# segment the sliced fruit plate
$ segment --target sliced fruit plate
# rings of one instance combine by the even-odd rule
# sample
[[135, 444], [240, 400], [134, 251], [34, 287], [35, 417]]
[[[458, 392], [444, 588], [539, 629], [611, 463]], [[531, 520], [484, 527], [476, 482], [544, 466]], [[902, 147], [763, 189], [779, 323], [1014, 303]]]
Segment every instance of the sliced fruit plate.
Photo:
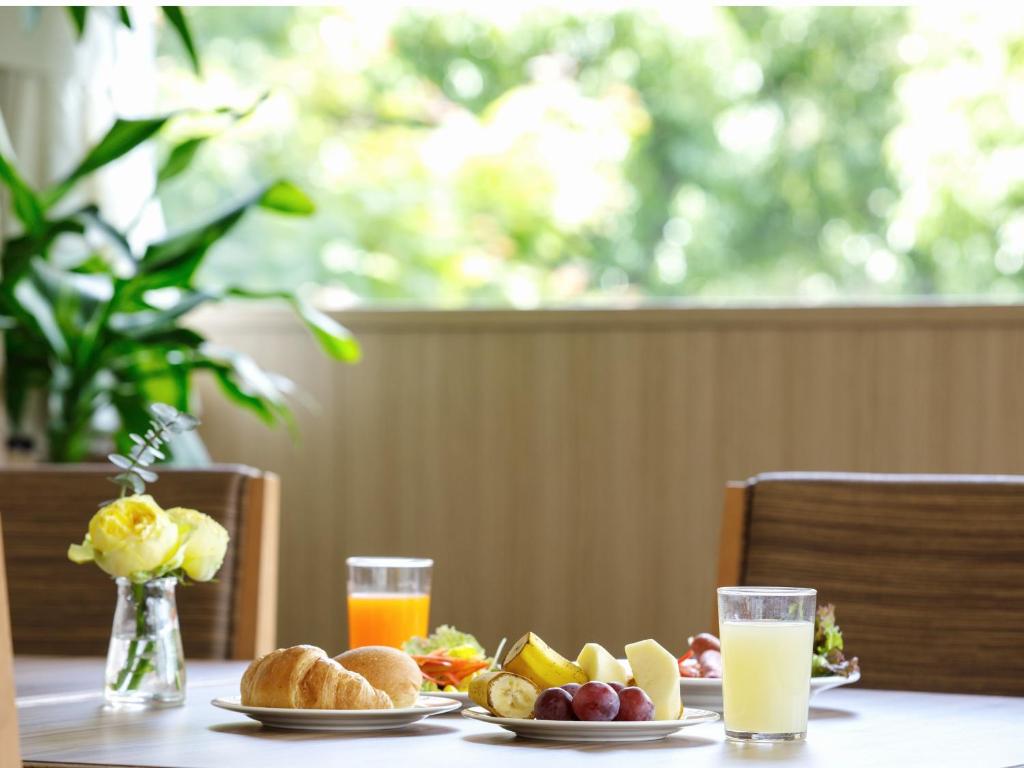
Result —
[[240, 703], [240, 697], [236, 696], [213, 699], [211, 703], [217, 707], [242, 714], [269, 727], [300, 730], [345, 731], [366, 731], [395, 729], [411, 725], [433, 715], [459, 710], [459, 703], [445, 698], [421, 695], [414, 706], [400, 709], [350, 710], [293, 709], [245, 706]]
[[[683, 700], [689, 704], [716, 711], [721, 713], [723, 707], [722, 696], [722, 682], [720, 678], [680, 678], [680, 686]], [[840, 676], [812, 677], [810, 681], [810, 697], [835, 687], [856, 683], [860, 678], [860, 672], [854, 672], [848, 677]]]
[[684, 728], [716, 721], [720, 718], [717, 713], [705, 710], [686, 708], [682, 718], [677, 720], [625, 721], [587, 721], [541, 720], [526, 718], [506, 718], [493, 716], [481, 707], [475, 706], [462, 711], [462, 716], [499, 727], [514, 733], [519, 737], [540, 740], [567, 742], [633, 742], [650, 741], [662, 739]]

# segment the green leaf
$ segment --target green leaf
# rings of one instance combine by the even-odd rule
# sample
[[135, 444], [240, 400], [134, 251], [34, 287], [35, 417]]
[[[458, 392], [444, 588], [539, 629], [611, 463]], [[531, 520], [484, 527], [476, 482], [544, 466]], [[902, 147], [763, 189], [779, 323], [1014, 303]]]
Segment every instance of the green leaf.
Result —
[[297, 186], [286, 180], [279, 180], [270, 186], [263, 194], [259, 201], [260, 206], [285, 214], [306, 216], [315, 212], [315, 206], [311, 199]]
[[13, 293], [21, 308], [31, 319], [33, 323], [51, 350], [58, 359], [69, 360], [70, 356], [70, 350], [62, 332], [50, 300], [43, 295], [36, 283], [27, 277], [23, 277], [15, 286]]
[[101, 232], [105, 239], [115, 246], [122, 258], [134, 262], [135, 258], [130, 245], [125, 235], [121, 232], [111, 223], [102, 217], [97, 206], [93, 205], [88, 205], [76, 212], [73, 217]]
[[3, 283], [12, 284], [28, 267], [33, 256], [45, 256], [51, 244], [60, 234], [67, 233], [83, 234], [85, 228], [80, 221], [70, 218], [44, 222], [41, 230], [33, 235], [25, 235], [7, 240], [4, 246], [0, 268]]
[[5, 157], [0, 153], [0, 182], [4, 183], [11, 192], [14, 213], [30, 232], [34, 233], [40, 231], [43, 225], [44, 215], [43, 207], [40, 200]]
[[141, 259], [139, 275], [129, 288], [128, 295], [138, 295], [141, 291], [164, 287], [187, 287], [191, 285], [192, 278], [209, 248], [232, 229], [249, 208], [255, 204], [282, 212], [299, 213], [313, 205], [304, 194], [288, 182], [277, 182], [257, 191], [211, 219], [189, 230], [175, 234], [168, 238], [150, 245]]
[[119, 19], [123, 26], [129, 29], [133, 28], [132, 22], [127, 6], [118, 6], [118, 13]]
[[64, 196], [81, 178], [123, 156], [158, 132], [174, 115], [169, 114], [152, 118], [134, 119], [117, 119], [107, 133], [92, 149], [74, 170], [61, 182], [47, 191], [43, 197], [44, 208], [50, 208]]
[[352, 363], [358, 362], [361, 357], [361, 349], [357, 340], [349, 330], [301, 298], [292, 293], [281, 291], [255, 291], [238, 288], [232, 288], [225, 291], [225, 295], [239, 298], [258, 299], [281, 299], [289, 303], [323, 349], [334, 359]]
[[[163, 183], [177, 176], [186, 170], [193, 160], [198, 151], [209, 139], [213, 138], [215, 134], [195, 136], [184, 140], [173, 147], [158, 173], [158, 184]], [[265, 92], [249, 106], [241, 110], [236, 110], [230, 107], [220, 107], [213, 110], [213, 114], [228, 116], [232, 124], [252, 114], [268, 97], [269, 93]]]
[[231, 376], [228, 369], [218, 366], [210, 366], [215, 378], [226, 396], [233, 402], [252, 411], [266, 424], [272, 426], [277, 422], [274, 410], [261, 399], [243, 390]]
[[70, 17], [76, 33], [76, 37], [79, 41], [83, 37], [87, 19], [88, 6], [68, 6], [66, 9]]
[[199, 149], [208, 138], [204, 136], [191, 138], [179, 143], [172, 149], [163, 165], [158, 171], [157, 180], [158, 184], [163, 183], [183, 172], [190, 164]]
[[162, 6], [163, 13], [168, 21], [176, 31], [187, 53], [193, 69], [197, 75], [201, 73], [201, 69], [199, 57], [193, 41], [189, 27], [181, 7], [175, 6]]
[[[110, 329], [124, 336], [140, 341], [155, 342], [160, 335], [177, 331], [184, 332], [184, 329], [175, 329], [174, 322], [206, 301], [216, 298], [213, 293], [198, 292], [184, 292], [179, 300], [172, 305], [162, 309], [150, 309], [133, 312], [116, 312], [111, 315], [109, 323]], [[181, 336], [182, 341], [187, 336]]]
[[351, 363], [358, 362], [361, 357], [361, 350], [358, 342], [348, 329], [297, 296], [292, 296], [289, 300], [297, 313], [312, 333], [321, 346], [329, 355], [335, 359]]

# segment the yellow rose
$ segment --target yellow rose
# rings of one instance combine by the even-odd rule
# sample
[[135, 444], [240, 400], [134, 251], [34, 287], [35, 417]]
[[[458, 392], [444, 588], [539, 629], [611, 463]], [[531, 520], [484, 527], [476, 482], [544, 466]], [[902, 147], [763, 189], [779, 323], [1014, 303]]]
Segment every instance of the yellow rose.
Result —
[[184, 508], [171, 508], [166, 513], [184, 530], [184, 552], [182, 567], [189, 578], [200, 583], [212, 579], [223, 563], [229, 539], [226, 529], [209, 516], [195, 510]]
[[68, 555], [71, 560], [78, 563], [94, 560], [100, 568], [112, 576], [145, 579], [157, 569], [171, 570], [179, 565], [182, 554], [179, 547], [180, 533], [178, 525], [156, 503], [150, 495], [135, 495], [116, 500], [99, 510], [90, 521], [88, 533], [81, 545], [70, 545]]

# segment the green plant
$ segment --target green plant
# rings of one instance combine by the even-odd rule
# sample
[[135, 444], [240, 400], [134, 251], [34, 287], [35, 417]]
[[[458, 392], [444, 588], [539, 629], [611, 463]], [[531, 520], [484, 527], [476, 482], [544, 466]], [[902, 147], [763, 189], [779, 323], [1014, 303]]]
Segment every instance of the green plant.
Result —
[[[189, 59], [191, 65], [196, 74], [200, 73], [200, 62], [198, 52], [194, 44], [191, 32], [182, 8], [177, 6], [160, 6], [165, 18], [181, 42]], [[84, 35], [88, 19], [89, 6], [68, 6], [66, 8], [78, 39]], [[133, 23], [127, 6], [116, 6], [118, 21], [126, 28], [133, 29]]]
[[[184, 321], [195, 308], [224, 299], [282, 299], [290, 303], [326, 353], [337, 360], [352, 362], [359, 358], [359, 345], [347, 330], [291, 293], [278, 291], [256, 292], [230, 287], [216, 291], [195, 287], [194, 276], [208, 252], [253, 206], [296, 217], [313, 213], [313, 203], [297, 186], [283, 179], [261, 186], [205, 221], [135, 249], [128, 234], [106, 220], [96, 205], [85, 205], [63, 213], [60, 204], [77, 184], [158, 133], [180, 113], [145, 119], [119, 119], [68, 175], [42, 190], [33, 190], [7, 156], [0, 152], [0, 183], [10, 191], [10, 207], [23, 231], [4, 237], [0, 261], [0, 327], [5, 329], [3, 382], [11, 437], [22, 435], [29, 397], [34, 390], [45, 394], [48, 456], [53, 461], [80, 461], [95, 452], [97, 438], [115, 441], [122, 452], [131, 448], [129, 434], [146, 432], [151, 404], [163, 401], [182, 411], [189, 410], [194, 372], [210, 371], [230, 400], [253, 411], [267, 423], [291, 423], [285, 378], [264, 371], [247, 355], [212, 343]], [[158, 173], [159, 184], [186, 171], [209, 132], [191, 136], [172, 147]], [[230, 122], [246, 115], [222, 108], [215, 113]]]

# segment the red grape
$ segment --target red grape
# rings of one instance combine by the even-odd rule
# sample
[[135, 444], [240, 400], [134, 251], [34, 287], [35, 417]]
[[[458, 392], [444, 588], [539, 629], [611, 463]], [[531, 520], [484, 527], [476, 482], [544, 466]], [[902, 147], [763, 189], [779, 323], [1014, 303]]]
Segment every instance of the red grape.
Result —
[[621, 721], [649, 721], [654, 719], [655, 709], [653, 703], [646, 693], [641, 688], [633, 686], [625, 688], [619, 693], [620, 708], [616, 720]]
[[699, 662], [701, 672], [701, 676], [707, 678], [720, 678], [722, 675], [722, 660], [720, 651], [712, 649], [704, 650], [700, 655]]
[[626, 686], [620, 683], [616, 682], [610, 682], [606, 684], [608, 684], [617, 694], [621, 692]]
[[561, 688], [550, 688], [543, 691], [536, 700], [533, 713], [536, 720], [571, 720], [575, 719], [573, 711], [573, 698], [570, 693]]
[[619, 698], [614, 689], [605, 683], [595, 681], [584, 684], [572, 698], [572, 708], [579, 720], [596, 721], [610, 721], [615, 719], [619, 710]]
[[720, 651], [721, 647], [719, 638], [709, 633], [704, 632], [690, 639], [690, 647], [695, 657], [699, 658], [702, 653], [707, 650], [711, 650]]
[[582, 684], [576, 683], [568, 683], [559, 687], [566, 691], [573, 697], [580, 688]]

